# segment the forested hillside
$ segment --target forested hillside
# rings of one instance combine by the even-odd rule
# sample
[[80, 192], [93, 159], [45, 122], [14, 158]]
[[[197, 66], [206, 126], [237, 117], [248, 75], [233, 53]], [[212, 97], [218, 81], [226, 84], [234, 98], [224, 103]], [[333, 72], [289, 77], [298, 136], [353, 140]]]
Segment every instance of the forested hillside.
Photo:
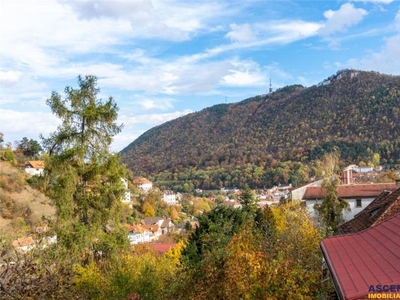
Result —
[[400, 130], [398, 125], [400, 118], [400, 77], [355, 70], [343, 70], [325, 80], [318, 85], [307, 88], [299, 85], [287, 86], [267, 95], [256, 96], [234, 104], [220, 104], [171, 121], [151, 129], [121, 151], [122, 160], [134, 174], [149, 176], [160, 184], [167, 186], [179, 185], [184, 190], [196, 188], [216, 188], [224, 186], [242, 186], [247, 183], [254, 187], [260, 187], [266, 185], [291, 182], [295, 185], [307, 181], [309, 176], [316, 172], [309, 163], [337, 146], [341, 151], [343, 163], [370, 163], [374, 153], [378, 153], [381, 159], [380, 164], [394, 166], [400, 164]]

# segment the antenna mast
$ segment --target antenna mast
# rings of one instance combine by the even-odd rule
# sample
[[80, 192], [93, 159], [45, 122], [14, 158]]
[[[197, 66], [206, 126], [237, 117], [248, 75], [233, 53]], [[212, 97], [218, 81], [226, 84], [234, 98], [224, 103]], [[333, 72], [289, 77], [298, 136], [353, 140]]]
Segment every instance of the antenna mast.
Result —
[[272, 93], [272, 86], [271, 77], [270, 79], [269, 92], [270, 93]]

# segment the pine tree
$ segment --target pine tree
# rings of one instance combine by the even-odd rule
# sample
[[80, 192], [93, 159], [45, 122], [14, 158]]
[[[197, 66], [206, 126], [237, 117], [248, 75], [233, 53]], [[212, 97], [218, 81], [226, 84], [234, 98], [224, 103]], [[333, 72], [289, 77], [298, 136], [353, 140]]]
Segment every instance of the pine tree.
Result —
[[85, 255], [89, 257], [96, 252], [106, 255], [118, 244], [125, 241], [118, 217], [118, 211], [124, 191], [122, 180], [126, 173], [125, 169], [117, 155], [110, 152], [109, 147], [114, 136], [121, 131], [122, 125], [116, 125], [118, 107], [111, 96], [106, 103], [96, 98], [100, 90], [97, 87], [97, 78], [93, 76], [78, 76], [79, 90], [69, 87], [65, 88], [65, 99], [60, 96], [57, 92], [53, 92], [47, 103], [54, 114], [62, 120], [62, 124], [46, 139], [42, 138], [45, 146], [49, 152], [45, 170], [47, 184], [46, 189], [47, 194], [55, 204], [57, 211], [57, 220], [55, 228], [59, 244], [63, 246], [71, 252], [85, 258]]

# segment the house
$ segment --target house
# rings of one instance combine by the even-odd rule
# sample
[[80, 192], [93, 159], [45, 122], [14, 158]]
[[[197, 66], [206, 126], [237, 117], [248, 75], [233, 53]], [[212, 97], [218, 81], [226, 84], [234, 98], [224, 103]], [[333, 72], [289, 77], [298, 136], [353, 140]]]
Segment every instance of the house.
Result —
[[136, 244], [149, 242], [153, 239], [152, 234], [154, 237], [154, 234], [149, 230], [140, 225], [133, 225], [128, 227], [128, 238], [130, 242], [131, 245]]
[[374, 226], [399, 213], [400, 213], [400, 187], [393, 192], [384, 191], [363, 210], [354, 217], [354, 218], [338, 227], [338, 234], [346, 234], [359, 232]]
[[339, 299], [344, 300], [369, 299], [373, 298], [386, 299], [393, 299], [400, 295], [400, 213], [368, 229], [352, 234], [331, 237], [323, 240], [320, 247]]
[[[354, 216], [360, 212], [384, 191], [392, 191], [396, 190], [396, 186], [395, 182], [390, 184], [366, 184], [344, 185], [338, 185], [337, 190], [338, 198], [346, 200], [349, 204], [351, 211], [343, 211], [343, 219], [347, 221], [351, 220]], [[315, 219], [317, 218], [317, 213], [313, 206], [316, 204], [321, 204], [326, 194], [326, 190], [320, 186], [308, 186], [305, 190], [304, 194], [301, 200], [305, 202], [310, 215]]]
[[302, 200], [306, 190], [309, 187], [319, 187], [322, 185], [323, 181], [323, 179], [319, 179], [321, 180], [316, 180], [303, 185], [297, 187], [291, 190], [291, 198], [294, 200]]
[[146, 192], [150, 191], [153, 187], [153, 186], [152, 182], [147, 179], [143, 177], [141, 177], [133, 180], [133, 184], [138, 187], [138, 189], [144, 192]]
[[34, 248], [35, 246], [35, 240], [30, 236], [22, 238], [20, 238], [13, 241], [12, 244], [13, 247], [24, 252], [28, 251]]
[[162, 192], [162, 201], [163, 201], [169, 205], [174, 205], [178, 204], [178, 201], [177, 194], [170, 190], [166, 190]]
[[27, 173], [33, 176], [35, 175], [42, 176], [44, 172], [44, 168], [45, 166], [44, 161], [27, 161], [24, 166], [26, 173]]
[[172, 220], [168, 218], [158, 217], [147, 217], [141, 220], [141, 224], [144, 226], [152, 226], [156, 225], [159, 226], [161, 234], [166, 234], [175, 231], [175, 225], [172, 221]]

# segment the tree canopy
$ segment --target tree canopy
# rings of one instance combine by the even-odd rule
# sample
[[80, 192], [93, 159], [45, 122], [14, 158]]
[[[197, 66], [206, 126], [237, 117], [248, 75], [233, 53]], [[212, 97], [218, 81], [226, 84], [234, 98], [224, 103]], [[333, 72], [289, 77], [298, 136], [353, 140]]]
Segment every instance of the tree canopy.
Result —
[[43, 143], [49, 153], [45, 170], [47, 184], [46, 189], [47, 194], [55, 204], [58, 216], [56, 227], [58, 242], [70, 249], [79, 252], [85, 249], [100, 251], [104, 254], [111, 249], [114, 242], [123, 242], [122, 232], [119, 225], [118, 214], [121, 199], [125, 191], [122, 182], [126, 172], [117, 155], [110, 152], [109, 147], [114, 136], [121, 131], [122, 125], [116, 125], [118, 107], [112, 97], [105, 102], [97, 98], [99, 91], [96, 76], [78, 76], [79, 88], [65, 87], [65, 97], [54, 91], [51, 96], [46, 102], [55, 115], [61, 119], [62, 123], [48, 138], [43, 138]]

